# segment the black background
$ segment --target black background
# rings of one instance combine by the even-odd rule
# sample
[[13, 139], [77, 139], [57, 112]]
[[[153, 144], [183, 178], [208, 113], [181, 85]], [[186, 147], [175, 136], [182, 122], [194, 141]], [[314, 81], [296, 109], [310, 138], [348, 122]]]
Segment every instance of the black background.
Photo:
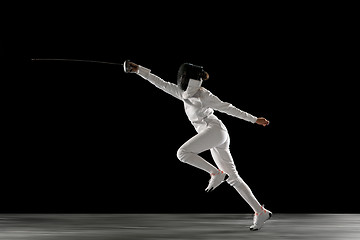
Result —
[[[358, 201], [357, 129], [354, 87], [347, 81], [357, 79], [350, 74], [354, 65], [349, 60], [352, 54], [347, 24], [352, 19], [343, 19], [344, 12], [334, 6], [289, 6], [260, 5], [250, 6], [185, 2], [172, 3], [141, 2], [116, 5], [102, 5], [44, 4], [9, 7], [9, 14], [5, 17], [2, 40], [2, 52], [3, 130], [2, 183], [0, 212], [106, 212], [110, 213], [137, 212], [251, 212], [250, 208], [228, 184], [224, 184], [212, 193], [204, 192], [210, 177], [206, 173], [182, 163], [176, 159], [176, 150], [195, 133], [184, 112], [182, 102], [158, 90], [145, 80], [133, 74], [125, 74], [121, 66], [74, 62], [31, 62], [31, 58], [66, 58], [116, 62], [120, 63], [127, 59], [151, 69], [153, 73], [170, 82], [175, 82], [178, 68], [183, 61], [201, 65], [210, 73], [210, 80], [203, 85], [220, 98], [258, 117], [262, 116], [270, 120], [270, 125], [264, 128], [220, 113], [215, 113], [227, 125], [231, 138], [231, 151], [240, 174], [250, 187], [261, 203], [274, 212], [360, 212]], [[203, 157], [213, 163], [209, 153], [202, 153]]]

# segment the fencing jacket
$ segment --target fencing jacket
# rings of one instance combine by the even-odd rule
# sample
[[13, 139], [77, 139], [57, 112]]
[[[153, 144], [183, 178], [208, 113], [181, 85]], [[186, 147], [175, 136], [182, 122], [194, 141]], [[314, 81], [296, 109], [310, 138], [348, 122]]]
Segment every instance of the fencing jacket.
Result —
[[186, 114], [191, 123], [192, 123], [197, 131], [200, 126], [209, 121], [221, 121], [213, 114], [215, 109], [216, 110], [227, 114], [250, 122], [255, 123], [257, 119], [256, 117], [233, 106], [232, 104], [222, 101], [205, 88], [201, 87], [199, 89], [192, 97], [184, 98], [184, 91], [180, 89], [178, 85], [165, 81], [159, 77], [151, 73], [150, 74], [151, 70], [141, 66], [140, 65], [137, 74], [147, 80], [158, 88], [173, 96], [178, 99], [183, 101]]

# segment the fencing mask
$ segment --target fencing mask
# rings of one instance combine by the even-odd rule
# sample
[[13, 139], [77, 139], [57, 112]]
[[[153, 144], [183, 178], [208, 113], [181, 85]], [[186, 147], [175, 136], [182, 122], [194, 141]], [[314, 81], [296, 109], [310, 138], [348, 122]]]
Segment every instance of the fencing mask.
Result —
[[200, 89], [202, 82], [208, 78], [208, 74], [204, 71], [202, 66], [199, 66], [188, 63], [183, 63], [180, 67], [178, 71], [177, 79], [177, 83], [181, 90], [183, 90], [183, 98], [186, 99], [193, 96], [196, 92]]

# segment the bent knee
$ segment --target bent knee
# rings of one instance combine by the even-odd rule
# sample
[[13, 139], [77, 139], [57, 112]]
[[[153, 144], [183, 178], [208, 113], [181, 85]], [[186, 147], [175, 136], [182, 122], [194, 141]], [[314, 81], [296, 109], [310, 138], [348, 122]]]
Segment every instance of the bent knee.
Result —
[[188, 151], [184, 148], [180, 147], [177, 152], [177, 157], [180, 161], [185, 163], [189, 157], [192, 153]]
[[177, 151], [177, 157], [181, 162], [185, 162], [186, 151], [182, 148], [179, 148]]

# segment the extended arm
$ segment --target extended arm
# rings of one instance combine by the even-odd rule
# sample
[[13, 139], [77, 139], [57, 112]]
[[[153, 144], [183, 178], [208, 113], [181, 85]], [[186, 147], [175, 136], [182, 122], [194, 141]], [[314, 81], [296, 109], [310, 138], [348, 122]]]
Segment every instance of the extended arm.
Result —
[[247, 121], [261, 125], [265, 126], [269, 124], [269, 121], [262, 117], [258, 118], [252, 115], [237, 108], [231, 104], [226, 102], [221, 101], [219, 98], [212, 94], [213, 93], [208, 92], [208, 94], [206, 94], [206, 104], [210, 107], [214, 109], [227, 114]]
[[181, 100], [182, 100], [181, 93], [181, 89], [175, 84], [165, 81], [159, 77], [151, 73], [150, 74], [151, 70], [136, 64], [129, 62], [130, 68], [129, 72], [132, 72], [137, 74], [147, 80], [151, 83], [158, 88], [171, 95]]

